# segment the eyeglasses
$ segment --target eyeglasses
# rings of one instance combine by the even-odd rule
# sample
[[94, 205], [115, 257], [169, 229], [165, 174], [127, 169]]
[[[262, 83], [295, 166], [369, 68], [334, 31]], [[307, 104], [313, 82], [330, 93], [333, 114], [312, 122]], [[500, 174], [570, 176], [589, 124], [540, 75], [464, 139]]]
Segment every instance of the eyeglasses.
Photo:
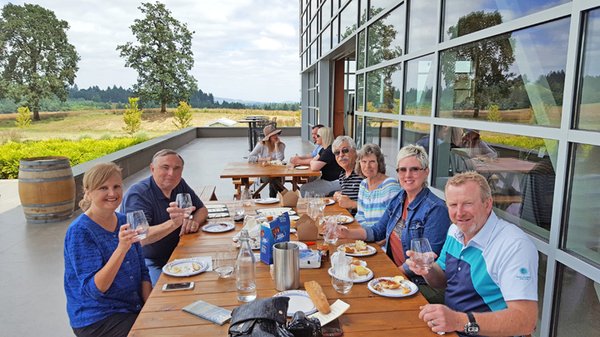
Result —
[[341, 153], [346, 154], [350, 152], [350, 149], [348, 148], [342, 148], [341, 150], [337, 150], [332, 153], [336, 156], [339, 156]]
[[407, 171], [411, 173], [414, 173], [420, 171], [425, 170], [424, 168], [416, 167], [398, 167], [397, 169], [396, 167], [396, 172], [399, 173], [406, 173]]

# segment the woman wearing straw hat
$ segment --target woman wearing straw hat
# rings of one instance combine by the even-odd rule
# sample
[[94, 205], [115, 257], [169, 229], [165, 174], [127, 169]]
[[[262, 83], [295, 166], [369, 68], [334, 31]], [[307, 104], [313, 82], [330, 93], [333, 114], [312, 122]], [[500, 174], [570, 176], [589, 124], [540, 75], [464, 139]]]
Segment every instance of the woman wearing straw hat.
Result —
[[[283, 131], [270, 124], [263, 128], [263, 134], [265, 135], [261, 142], [258, 143], [248, 157], [248, 161], [252, 163], [262, 163], [276, 160], [279, 161], [284, 161], [285, 144], [279, 139], [279, 134]], [[269, 183], [269, 197], [275, 197], [282, 188], [283, 182], [281, 178], [261, 178], [264, 179], [268, 179]]]

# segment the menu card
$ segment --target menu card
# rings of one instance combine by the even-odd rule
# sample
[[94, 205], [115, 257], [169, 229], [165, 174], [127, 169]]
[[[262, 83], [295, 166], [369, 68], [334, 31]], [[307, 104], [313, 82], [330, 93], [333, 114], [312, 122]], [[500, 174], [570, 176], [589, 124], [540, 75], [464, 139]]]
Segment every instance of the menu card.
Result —
[[320, 322], [322, 327], [340, 316], [351, 306], [339, 299], [330, 306], [331, 310], [330, 314], [323, 314], [318, 311], [308, 317], [313, 318], [317, 318]]
[[201, 300], [199, 300], [183, 308], [182, 310], [189, 313], [217, 324], [222, 325], [226, 322], [231, 318], [231, 311], [226, 309]]

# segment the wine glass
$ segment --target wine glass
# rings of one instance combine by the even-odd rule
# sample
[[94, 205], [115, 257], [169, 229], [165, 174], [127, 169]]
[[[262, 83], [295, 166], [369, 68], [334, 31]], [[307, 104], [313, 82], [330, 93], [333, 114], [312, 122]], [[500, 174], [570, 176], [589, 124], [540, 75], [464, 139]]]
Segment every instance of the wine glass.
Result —
[[181, 193], [177, 194], [176, 199], [177, 207], [184, 210], [184, 217], [183, 224], [185, 225], [186, 223], [189, 219], [191, 212], [191, 207], [193, 206], [191, 196], [189, 193]]
[[144, 213], [141, 209], [136, 211], [130, 212], [127, 213], [127, 221], [130, 225], [130, 229], [135, 231], [138, 233], [137, 238], [140, 240], [146, 239], [149, 228], [149, 225]]
[[338, 216], [329, 216], [325, 221], [325, 228], [324, 241], [325, 243], [334, 245], [338, 240], [338, 233], [337, 229], [338, 225]]
[[417, 238], [411, 240], [411, 249], [413, 252], [411, 259], [415, 264], [417, 268], [427, 270], [431, 269], [432, 265], [434, 261], [435, 257], [429, 242], [427, 238]]

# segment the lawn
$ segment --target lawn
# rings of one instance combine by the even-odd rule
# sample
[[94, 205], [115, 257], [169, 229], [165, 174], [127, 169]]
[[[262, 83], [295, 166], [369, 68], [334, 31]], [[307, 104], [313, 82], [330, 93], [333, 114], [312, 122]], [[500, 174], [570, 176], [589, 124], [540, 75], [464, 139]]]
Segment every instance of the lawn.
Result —
[[[29, 128], [20, 129], [15, 126], [15, 120], [16, 114], [0, 114], [0, 144], [10, 140], [16, 141], [27, 140], [40, 140], [54, 138], [68, 139], [117, 137], [128, 136], [123, 130], [124, 124], [122, 116], [123, 110], [90, 110], [88, 111], [60, 112], [41, 112], [41, 121], [33, 122]], [[193, 109], [193, 126], [207, 126], [211, 123], [221, 118], [227, 118], [233, 120], [238, 120], [250, 115], [260, 115], [270, 117], [277, 117], [278, 126], [300, 126], [300, 111], [273, 111], [245, 109], [241, 110], [227, 109]], [[163, 114], [156, 110], [144, 110], [142, 117], [142, 124], [140, 132], [151, 138], [165, 134], [176, 130], [171, 111]], [[240, 123], [234, 127], [247, 127], [247, 124]]]

